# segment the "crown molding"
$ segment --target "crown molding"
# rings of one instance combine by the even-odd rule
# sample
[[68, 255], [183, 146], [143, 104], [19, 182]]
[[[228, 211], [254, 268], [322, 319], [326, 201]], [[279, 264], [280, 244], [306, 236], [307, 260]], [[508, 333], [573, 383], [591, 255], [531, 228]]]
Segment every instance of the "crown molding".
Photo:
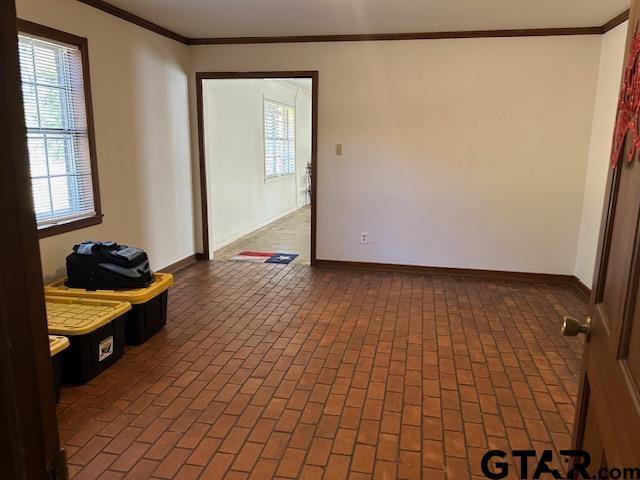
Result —
[[394, 41], [444, 39], [527, 37], [585, 35], [601, 35], [611, 30], [629, 19], [629, 10], [622, 13], [601, 26], [566, 28], [546, 28], [499, 30], [486, 30], [406, 33], [324, 35], [279, 36], [259, 37], [227, 37], [193, 38], [186, 37], [113, 5], [102, 0], [78, 0], [78, 1], [146, 29], [186, 45], [225, 45], [248, 44], [297, 43], [340, 42], [375, 41]]
[[170, 30], [129, 12], [126, 11], [102, 0], [78, 0], [79, 2], [90, 6], [124, 20], [163, 36], [187, 45], [190, 39]]
[[380, 34], [356, 34], [336, 35], [290, 36], [260, 37], [234, 37], [192, 38], [188, 39], [188, 45], [214, 45], [247, 44], [296, 43], [341, 42], [380, 41], [396, 41], [419, 40], [481, 38], [529, 37], [542, 36], [595, 35], [602, 34], [601, 27], [581, 27], [575, 28], [528, 29], [500, 30], [459, 31], [439, 32], [396, 33]]
[[601, 28], [602, 34], [606, 33], [611, 30], [628, 20], [630, 15], [630, 10], [626, 10], [626, 11], [615, 17], [611, 20], [603, 25]]

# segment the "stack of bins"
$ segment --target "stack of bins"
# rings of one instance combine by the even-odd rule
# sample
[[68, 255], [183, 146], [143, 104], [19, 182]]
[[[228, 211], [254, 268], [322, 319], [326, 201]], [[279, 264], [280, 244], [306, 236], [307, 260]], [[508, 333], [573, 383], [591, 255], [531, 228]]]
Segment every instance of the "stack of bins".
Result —
[[61, 353], [61, 379], [62, 383], [80, 384], [88, 381], [112, 365], [122, 356], [124, 349], [124, 325], [127, 312], [131, 310], [131, 305], [126, 302], [117, 302], [100, 300], [46, 296], [45, 300], [49, 333], [68, 337], [71, 345]]
[[167, 310], [168, 290], [173, 284], [173, 275], [157, 272], [154, 276], [154, 281], [149, 287], [145, 288], [126, 290], [98, 290], [92, 291], [67, 287], [64, 278], [45, 287], [45, 294], [61, 297], [72, 297], [127, 302], [131, 304], [132, 308], [125, 323], [125, 341], [127, 345], [139, 345], [148, 339], [164, 327], [167, 317]]
[[69, 347], [70, 343], [67, 337], [54, 335], [49, 335], [49, 344], [52, 366], [54, 382], [54, 394], [57, 403], [60, 398], [61, 372], [61, 353]]

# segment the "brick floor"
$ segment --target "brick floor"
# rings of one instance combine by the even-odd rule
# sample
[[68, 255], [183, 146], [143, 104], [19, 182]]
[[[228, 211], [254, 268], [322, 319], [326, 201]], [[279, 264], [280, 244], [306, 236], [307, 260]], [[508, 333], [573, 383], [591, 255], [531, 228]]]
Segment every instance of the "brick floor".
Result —
[[346, 271], [235, 262], [200, 263], [179, 273], [171, 293], [167, 328], [140, 347], [128, 347], [122, 360], [85, 386], [64, 388], [59, 406], [60, 434], [68, 455], [71, 475], [79, 479], [157, 478], [162, 479], [326, 478], [481, 479], [480, 458], [490, 448], [548, 448], [557, 450], [569, 446], [582, 344], [559, 334], [562, 315], [584, 316], [587, 302], [573, 287], [457, 277]]

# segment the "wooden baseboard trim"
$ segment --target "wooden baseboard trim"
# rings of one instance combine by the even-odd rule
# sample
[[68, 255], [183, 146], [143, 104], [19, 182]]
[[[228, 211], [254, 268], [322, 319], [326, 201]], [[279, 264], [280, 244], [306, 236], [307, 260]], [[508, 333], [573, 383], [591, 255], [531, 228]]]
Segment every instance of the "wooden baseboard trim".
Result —
[[575, 285], [576, 277], [569, 275], [534, 273], [505, 271], [440, 267], [379, 263], [326, 260], [316, 260], [314, 266], [322, 268], [334, 268], [358, 270], [411, 273], [464, 276], [471, 277], [493, 279], [526, 281], [546, 283], [558, 283]]
[[574, 276], [573, 279], [573, 284], [577, 290], [590, 300], [591, 297], [591, 293], [592, 293], [591, 289], [584, 284], [580, 279]]
[[162, 272], [174, 274], [183, 269], [189, 266], [194, 264], [201, 259], [197, 257], [200, 254], [193, 254], [174, 263], [166, 267], [158, 270]]
[[[313, 263], [313, 267], [320, 268], [345, 269], [350, 270], [407, 273], [439, 275], [450, 275], [499, 280], [510, 280], [546, 283], [566, 284], [574, 287], [587, 298], [591, 298], [591, 290], [575, 276], [567, 275], [490, 270], [441, 267], [365, 262], [349, 261], [323, 260], [318, 259]], [[173, 274], [200, 261], [208, 261], [203, 253], [196, 253], [163, 268], [159, 271]]]

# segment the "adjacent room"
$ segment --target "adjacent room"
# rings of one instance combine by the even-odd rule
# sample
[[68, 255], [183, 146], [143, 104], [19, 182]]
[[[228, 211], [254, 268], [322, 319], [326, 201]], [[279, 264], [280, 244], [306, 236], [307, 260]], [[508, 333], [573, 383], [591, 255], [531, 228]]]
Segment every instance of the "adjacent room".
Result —
[[639, 467], [640, 395], [640, 267], [640, 139], [640, 0], [423, 0], [317, 2], [310, 0], [180, 0], [7, 0], [1, 7], [0, 126], [6, 160], [0, 163], [0, 217], [6, 226], [0, 281], [0, 426], [9, 446], [0, 450], [3, 479], [346, 479], [619, 478]]
[[202, 121], [205, 166], [207, 173], [207, 236], [214, 259], [258, 262], [310, 264], [311, 213], [312, 78], [213, 78], [215, 74], [202, 76]]

